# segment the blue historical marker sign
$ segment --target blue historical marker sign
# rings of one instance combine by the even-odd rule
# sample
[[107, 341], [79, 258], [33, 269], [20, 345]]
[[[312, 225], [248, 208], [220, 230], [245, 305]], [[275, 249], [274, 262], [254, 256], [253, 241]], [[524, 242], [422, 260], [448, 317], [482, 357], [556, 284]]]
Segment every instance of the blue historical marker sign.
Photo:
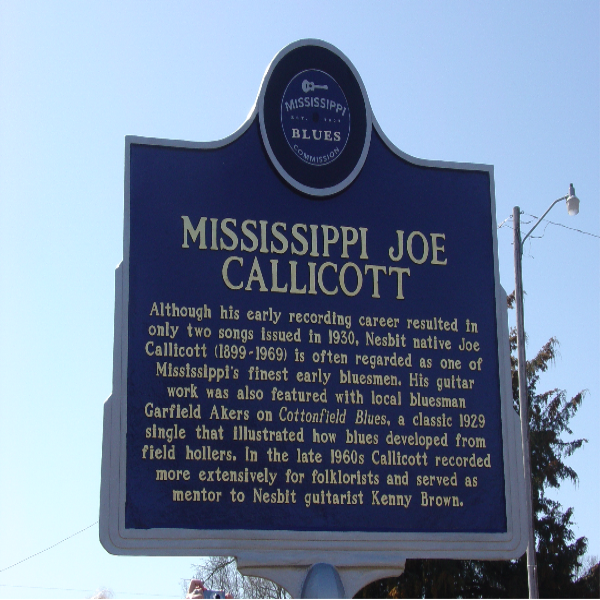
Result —
[[482, 165], [439, 163], [413, 159], [392, 146], [374, 120], [361, 78], [346, 57], [327, 43], [310, 40], [294, 43], [277, 56], [266, 73], [255, 110], [240, 130], [221, 142], [193, 143], [133, 137], [126, 138], [126, 160], [124, 260], [117, 273], [114, 391], [106, 406], [102, 501], [102, 541], [110, 552], [148, 554], [224, 553], [239, 555], [265, 550], [333, 556], [336, 564], [365, 564], [365, 555], [506, 558], [523, 553], [523, 498], [518, 429], [511, 399], [505, 295], [498, 284], [493, 168]]

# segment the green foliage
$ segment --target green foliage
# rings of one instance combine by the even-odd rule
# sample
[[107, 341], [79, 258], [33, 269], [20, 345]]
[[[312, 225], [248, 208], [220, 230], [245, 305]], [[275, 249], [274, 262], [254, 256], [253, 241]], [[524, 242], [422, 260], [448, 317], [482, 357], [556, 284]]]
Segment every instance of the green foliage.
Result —
[[[546, 494], [549, 489], [557, 489], [565, 480], [578, 484], [577, 473], [564, 461], [585, 443], [586, 439], [564, 439], [572, 434], [570, 423], [580, 407], [585, 396], [584, 390], [569, 399], [564, 390], [555, 389], [541, 393], [536, 392], [540, 376], [547, 371], [557, 356], [558, 341], [552, 337], [526, 366], [529, 409], [531, 458], [538, 583], [540, 598], [598, 598], [598, 565], [592, 566], [579, 578], [587, 545], [586, 537], [575, 538], [572, 528], [573, 508], [564, 508]], [[370, 598], [501, 598], [529, 597], [525, 555], [518, 560], [500, 561], [407, 560], [405, 572], [398, 578], [377, 581], [364, 588], [355, 597]], [[510, 338], [513, 396], [514, 410], [519, 411], [517, 360], [514, 354], [516, 347], [516, 330], [511, 330]], [[512, 294], [508, 299], [510, 309], [515, 298]]]

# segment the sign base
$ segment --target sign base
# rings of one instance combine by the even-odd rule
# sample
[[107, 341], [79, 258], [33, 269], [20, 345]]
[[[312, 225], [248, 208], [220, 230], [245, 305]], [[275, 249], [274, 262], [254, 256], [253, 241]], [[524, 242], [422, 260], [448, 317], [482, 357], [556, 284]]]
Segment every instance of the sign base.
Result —
[[379, 579], [400, 576], [404, 571], [406, 560], [400, 560], [393, 565], [375, 568], [371, 566], [336, 567], [327, 563], [318, 563], [311, 565], [290, 565], [268, 564], [268, 558], [263, 555], [252, 557], [240, 556], [237, 560], [237, 568], [243, 575], [266, 578], [284, 587], [293, 598], [351, 598], [361, 589], [368, 584]]

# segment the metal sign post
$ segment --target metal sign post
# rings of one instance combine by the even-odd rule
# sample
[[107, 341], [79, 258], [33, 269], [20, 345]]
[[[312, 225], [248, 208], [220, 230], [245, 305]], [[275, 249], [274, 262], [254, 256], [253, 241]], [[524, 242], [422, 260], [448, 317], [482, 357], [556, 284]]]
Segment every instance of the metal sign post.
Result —
[[512, 408], [506, 296], [499, 283], [492, 166], [419, 160], [404, 154], [389, 141], [373, 117], [363, 81], [349, 60], [337, 48], [318, 40], [302, 40], [283, 49], [267, 69], [254, 110], [236, 134], [217, 142], [202, 143], [126, 137], [124, 259], [117, 271], [113, 392], [105, 407], [100, 540], [114, 554], [179, 555], [235, 555], [242, 573], [270, 577], [296, 596], [316, 594], [315, 581], [331, 594], [351, 596], [372, 580], [401, 573], [407, 557], [500, 559], [520, 556], [526, 547], [526, 508], [518, 418]]

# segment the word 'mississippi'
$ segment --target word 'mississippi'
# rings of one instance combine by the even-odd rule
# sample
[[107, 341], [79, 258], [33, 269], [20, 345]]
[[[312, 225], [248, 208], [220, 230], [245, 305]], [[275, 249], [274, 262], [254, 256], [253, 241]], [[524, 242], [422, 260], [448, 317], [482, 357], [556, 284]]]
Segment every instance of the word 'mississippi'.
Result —
[[[379, 286], [380, 276], [396, 278], [396, 299], [404, 300], [404, 275], [410, 277], [410, 268], [390, 265], [358, 264], [349, 260], [351, 250], [362, 261], [368, 261], [367, 240], [368, 228], [297, 223], [290, 227], [284, 222], [269, 223], [265, 220], [243, 220], [239, 226], [235, 218], [224, 219], [201, 217], [195, 227], [188, 216], [182, 216], [183, 235], [182, 249], [190, 249], [189, 240], [201, 250], [254, 253], [254, 258], [235, 255], [226, 258], [222, 267], [223, 282], [230, 290], [236, 290], [315, 295], [322, 293], [329, 296], [337, 295], [340, 290], [349, 298], [360, 293], [366, 280], [370, 280], [368, 287], [373, 298], [380, 298]], [[407, 259], [417, 266], [428, 262], [432, 265], [447, 266], [447, 258], [441, 258], [446, 249], [439, 242], [445, 239], [445, 234], [413, 231], [406, 236], [403, 230], [396, 230], [397, 239], [387, 252], [391, 263], [398, 263], [406, 253]], [[261, 262], [256, 254], [285, 255], [331, 258], [331, 252], [338, 253], [343, 264], [329, 261], [319, 263], [290, 260], [285, 268], [278, 258], [270, 259], [270, 267]], [[264, 273], [270, 274], [270, 287], [266, 282]]]

